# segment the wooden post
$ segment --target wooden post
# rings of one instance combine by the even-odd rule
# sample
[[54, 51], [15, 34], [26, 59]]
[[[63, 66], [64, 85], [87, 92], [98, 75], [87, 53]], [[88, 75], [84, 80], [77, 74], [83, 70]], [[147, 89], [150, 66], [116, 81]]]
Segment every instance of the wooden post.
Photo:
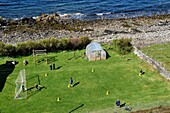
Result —
[[35, 50], [33, 48], [33, 52], [34, 64], [36, 64], [36, 57]]
[[46, 60], [46, 64], [48, 64], [47, 52], [45, 48]]
[[96, 62], [96, 50], [94, 56]]
[[101, 59], [101, 50], [99, 51], [100, 53], [100, 61]]

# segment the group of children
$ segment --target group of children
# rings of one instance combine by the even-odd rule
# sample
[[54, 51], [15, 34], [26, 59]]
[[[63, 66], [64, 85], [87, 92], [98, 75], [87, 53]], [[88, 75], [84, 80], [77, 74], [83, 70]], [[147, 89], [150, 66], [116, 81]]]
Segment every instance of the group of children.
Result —
[[43, 88], [44, 88], [46, 87], [39, 85], [41, 84], [35, 84], [35, 86], [33, 86], [27, 89], [25, 86], [24, 82], [23, 81], [21, 86], [22, 88], [23, 93], [24, 92], [35, 88], [35, 91], [40, 90]]

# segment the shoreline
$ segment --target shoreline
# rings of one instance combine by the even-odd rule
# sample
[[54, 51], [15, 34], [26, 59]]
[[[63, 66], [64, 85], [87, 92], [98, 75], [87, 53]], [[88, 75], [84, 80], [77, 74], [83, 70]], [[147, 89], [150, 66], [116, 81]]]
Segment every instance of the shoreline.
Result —
[[41, 39], [50, 38], [54, 37], [58, 39], [63, 38], [78, 38], [84, 36], [86, 36], [90, 38], [95, 41], [102, 43], [108, 43], [114, 39], [125, 38], [132, 38], [132, 44], [138, 47], [142, 47], [147, 46], [152, 44], [156, 44], [170, 42], [170, 14], [153, 16], [147, 16], [131, 18], [106, 19], [90, 20], [86, 20], [68, 19], [67, 17], [63, 18], [62, 18], [57, 14], [49, 14], [51, 15], [42, 14], [42, 15], [36, 18], [37, 19], [29, 18], [25, 18], [18, 20], [12, 20], [8, 21], [0, 19], [0, 41], [1, 41], [8, 44], [15, 44], [18, 42], [22, 42], [30, 40], [35, 41]]

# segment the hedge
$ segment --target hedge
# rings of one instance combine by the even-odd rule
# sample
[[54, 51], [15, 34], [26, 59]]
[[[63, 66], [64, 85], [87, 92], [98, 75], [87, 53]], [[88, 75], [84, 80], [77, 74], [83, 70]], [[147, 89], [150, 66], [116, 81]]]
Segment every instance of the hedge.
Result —
[[7, 44], [2, 43], [4, 42], [0, 42], [0, 55], [3, 56], [25, 56], [30, 55], [32, 54], [32, 50], [35, 49], [39, 50], [41, 49], [45, 49], [49, 52], [59, 51], [64, 50], [75, 50], [79, 49], [80, 50], [85, 48], [91, 41], [88, 37], [81, 37], [79, 38], [66, 38], [58, 39], [54, 38], [44, 39], [40, 40], [37, 42], [32, 41], [20, 42], [15, 45]]

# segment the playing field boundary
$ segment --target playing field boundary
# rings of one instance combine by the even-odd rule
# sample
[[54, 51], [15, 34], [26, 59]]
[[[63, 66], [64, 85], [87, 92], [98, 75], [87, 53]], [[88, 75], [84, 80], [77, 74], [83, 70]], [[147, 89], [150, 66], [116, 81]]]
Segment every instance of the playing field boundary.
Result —
[[152, 58], [148, 56], [141, 51], [136, 47], [134, 45], [134, 52], [133, 50], [134, 54], [135, 54], [140, 58], [147, 62], [151, 65], [158, 70], [159, 73], [167, 79], [170, 80], [170, 72], [165, 69], [165, 68], [161, 66], [161, 64]]

